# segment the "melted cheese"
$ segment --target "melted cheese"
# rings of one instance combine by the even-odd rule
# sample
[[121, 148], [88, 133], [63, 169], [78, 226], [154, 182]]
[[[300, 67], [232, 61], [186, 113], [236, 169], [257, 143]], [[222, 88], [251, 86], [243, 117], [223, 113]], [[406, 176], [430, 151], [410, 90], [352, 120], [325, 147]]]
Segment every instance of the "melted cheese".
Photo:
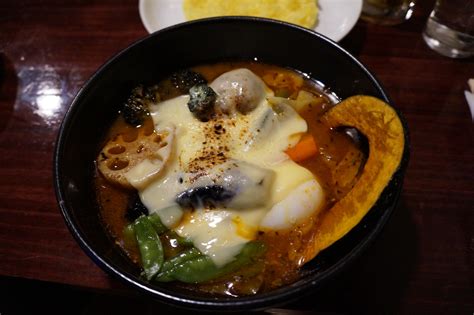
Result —
[[188, 216], [175, 230], [179, 235], [187, 238], [193, 240], [193, 245], [203, 253], [209, 256], [217, 266], [221, 266], [227, 263], [240, 252], [244, 244], [251, 239], [239, 234], [238, 229], [240, 228], [235, 223], [235, 219], [236, 214], [232, 211], [228, 211], [223, 209], [215, 209], [211, 210], [199, 209]]
[[[300, 189], [302, 183], [316, 180], [312, 173], [289, 159], [284, 151], [298, 142], [301, 134], [307, 130], [307, 123], [290, 107], [273, 108], [264, 98], [253, 111], [245, 115], [238, 113], [229, 117], [225, 117], [212, 124], [198, 121], [189, 110], [187, 104], [190, 96], [181, 96], [152, 106], [150, 111], [156, 128], [166, 123], [175, 125], [175, 144], [166, 168], [162, 172], [159, 178], [140, 191], [141, 199], [150, 212], [159, 214], [163, 222], [182, 236], [191, 239], [196, 247], [202, 252], [210, 256], [216, 264], [220, 266], [232, 260], [247, 241], [254, 240], [263, 220], [274, 205], [283, 202], [283, 206], [289, 212], [286, 200], [296, 201], [288, 196]], [[198, 209], [191, 214], [187, 213], [176, 227], [176, 219], [171, 220], [163, 209], [176, 205], [175, 196], [196, 184], [192, 181], [193, 167], [201, 167], [196, 158], [198, 154], [215, 154], [222, 151], [227, 158], [244, 161], [271, 170], [275, 173], [269, 200], [264, 205], [251, 209]], [[302, 217], [292, 216], [290, 222], [295, 222]], [[308, 210], [298, 212], [307, 216]]]

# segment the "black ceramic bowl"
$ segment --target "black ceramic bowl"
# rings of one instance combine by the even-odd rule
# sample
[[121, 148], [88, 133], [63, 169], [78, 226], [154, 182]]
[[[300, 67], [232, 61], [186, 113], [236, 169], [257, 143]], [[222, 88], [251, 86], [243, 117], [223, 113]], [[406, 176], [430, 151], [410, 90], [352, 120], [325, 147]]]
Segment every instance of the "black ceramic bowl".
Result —
[[92, 184], [94, 169], [94, 160], [105, 132], [113, 120], [124, 97], [123, 93], [139, 83], [156, 81], [179, 69], [199, 64], [229, 60], [258, 60], [263, 62], [292, 68], [311, 75], [315, 79], [323, 83], [341, 99], [357, 94], [372, 95], [391, 103], [380, 84], [364, 66], [340, 46], [317, 33], [285, 23], [255, 18], [235, 18], [229, 17], [204, 20], [177, 25], [155, 33], [137, 42], [119, 53], [98, 70], [77, 95], [65, 117], [60, 130], [55, 153], [55, 184], [58, 202], [69, 229], [85, 252], [104, 270], [135, 288], [165, 302], [190, 308], [228, 310], [259, 309], [287, 302], [312, 288], [318, 287], [339, 272], [366, 248], [384, 226], [396, 204], [400, 192], [408, 154], [408, 137], [402, 165], [391, 181], [374, 207], [358, 226], [347, 235], [303, 267], [301, 278], [294, 283], [267, 293], [238, 298], [225, 297], [211, 298], [171, 288], [165, 284], [161, 285], [150, 284], [139, 277], [139, 269], [116, 248], [104, 229], [99, 218], [99, 211]]

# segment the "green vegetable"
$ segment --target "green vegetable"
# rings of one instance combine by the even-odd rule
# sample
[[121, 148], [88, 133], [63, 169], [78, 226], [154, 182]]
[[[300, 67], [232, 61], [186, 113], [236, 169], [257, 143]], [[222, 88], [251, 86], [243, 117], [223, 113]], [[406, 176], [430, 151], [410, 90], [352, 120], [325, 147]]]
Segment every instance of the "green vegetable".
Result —
[[177, 233], [171, 230], [167, 232], [166, 231], [166, 235], [171, 242], [174, 240], [176, 240], [176, 242], [178, 245], [186, 247], [193, 246], [193, 241], [184, 237], [179, 236]]
[[233, 272], [251, 263], [263, 255], [265, 251], [264, 244], [259, 242], [250, 242], [245, 245], [240, 253], [235, 258], [233, 261], [222, 267], [217, 267], [209, 256], [202, 255], [189, 259], [183, 259], [184, 261], [176, 265], [168, 271], [164, 272], [155, 279], [159, 281], [165, 282], [175, 280], [187, 283], [199, 283], [208, 281]]
[[154, 214], [149, 215], [148, 218], [155, 230], [159, 235], [167, 231], [168, 231], [168, 229], [162, 222], [158, 214], [156, 213], [152, 213]]
[[135, 126], [141, 125], [149, 114], [148, 105], [156, 103], [160, 101], [160, 96], [158, 92], [158, 86], [154, 85], [154, 86], [145, 87], [142, 85], [137, 85], [131, 92], [128, 98], [123, 105], [121, 113], [125, 121], [129, 124]]
[[212, 88], [204, 84], [199, 84], [192, 87], [189, 91], [190, 99], [187, 104], [190, 111], [197, 118], [202, 121], [208, 121], [211, 117], [214, 112], [214, 105], [217, 95]]
[[134, 226], [135, 235], [137, 240], [139, 249], [141, 256], [141, 260], [145, 275], [148, 280], [151, 280], [160, 270], [164, 261], [164, 256], [162, 244], [156, 231], [152, 223], [147, 216], [141, 216], [135, 221]]
[[160, 273], [155, 280], [161, 281], [159, 282], [171, 281], [174, 279], [169, 276], [172, 274], [174, 268], [186, 261], [202, 256], [202, 253], [194, 247], [184, 251], [168, 260], [164, 262]]

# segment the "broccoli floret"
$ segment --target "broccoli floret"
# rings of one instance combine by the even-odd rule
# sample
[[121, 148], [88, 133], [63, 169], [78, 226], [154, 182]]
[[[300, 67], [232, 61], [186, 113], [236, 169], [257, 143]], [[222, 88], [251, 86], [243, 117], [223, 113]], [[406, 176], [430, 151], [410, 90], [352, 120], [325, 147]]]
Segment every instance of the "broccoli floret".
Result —
[[201, 84], [205, 84], [207, 82], [202, 75], [196, 72], [186, 69], [173, 74], [170, 79], [173, 86], [177, 89], [182, 93], [188, 93], [189, 89], [196, 85]]
[[125, 121], [129, 124], [134, 126], [138, 126], [142, 124], [144, 120], [149, 113], [148, 107], [151, 103], [155, 103], [160, 101], [160, 96], [158, 92], [158, 86], [156, 85], [145, 88], [143, 85], [139, 85], [132, 90], [131, 94], [128, 98], [123, 107], [121, 112]]
[[187, 104], [189, 109], [199, 120], [204, 121], [208, 121], [214, 112], [214, 104], [217, 96], [213, 89], [205, 84], [200, 84], [192, 87], [189, 91], [190, 99]]

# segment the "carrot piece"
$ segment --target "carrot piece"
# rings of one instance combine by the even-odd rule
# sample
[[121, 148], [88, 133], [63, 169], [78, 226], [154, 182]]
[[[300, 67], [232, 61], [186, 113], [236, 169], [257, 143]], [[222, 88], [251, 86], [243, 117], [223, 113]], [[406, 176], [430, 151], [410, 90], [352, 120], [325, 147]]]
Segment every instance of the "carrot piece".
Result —
[[301, 139], [295, 146], [290, 148], [285, 151], [288, 156], [295, 162], [300, 162], [309, 158], [317, 154], [318, 150], [314, 137], [312, 135], [306, 134]]

